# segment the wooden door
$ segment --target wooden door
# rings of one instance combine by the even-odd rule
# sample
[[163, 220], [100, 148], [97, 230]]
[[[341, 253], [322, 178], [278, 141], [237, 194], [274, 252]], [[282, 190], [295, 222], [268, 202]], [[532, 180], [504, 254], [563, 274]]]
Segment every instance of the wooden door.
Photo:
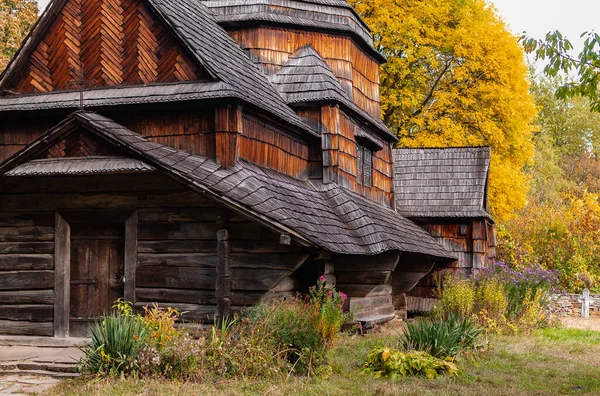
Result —
[[117, 299], [123, 297], [124, 289], [123, 279], [124, 275], [124, 224], [83, 223], [85, 224], [71, 224], [71, 250], [70, 305], [69, 332], [71, 337], [87, 337], [90, 328], [96, 320], [111, 309]]

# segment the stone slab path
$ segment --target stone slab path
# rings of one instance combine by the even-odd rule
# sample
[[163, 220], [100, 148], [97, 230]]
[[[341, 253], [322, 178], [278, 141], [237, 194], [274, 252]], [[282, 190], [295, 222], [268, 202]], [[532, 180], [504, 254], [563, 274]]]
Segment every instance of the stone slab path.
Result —
[[0, 376], [0, 396], [9, 395], [13, 396], [18, 395], [23, 395], [40, 394], [54, 387], [61, 380], [57, 378], [41, 377], [30, 376], [10, 375]]

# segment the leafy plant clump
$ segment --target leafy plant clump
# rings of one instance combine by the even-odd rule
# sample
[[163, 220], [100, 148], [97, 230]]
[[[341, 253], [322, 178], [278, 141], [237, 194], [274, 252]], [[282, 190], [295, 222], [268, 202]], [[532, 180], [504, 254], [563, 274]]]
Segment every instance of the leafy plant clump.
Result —
[[465, 350], [476, 350], [478, 346], [478, 339], [483, 330], [479, 327], [470, 319], [451, 313], [446, 320], [434, 319], [426, 319], [408, 323], [404, 331], [399, 340], [401, 346], [406, 350], [415, 350], [425, 352], [437, 358], [456, 357], [459, 352]]
[[375, 348], [369, 353], [363, 366], [364, 371], [374, 374], [377, 377], [386, 377], [392, 379], [409, 376], [423, 376], [430, 379], [434, 379], [441, 375], [458, 376], [460, 371], [454, 362], [452, 358], [440, 359], [422, 351], [417, 351], [403, 352], [386, 348]]

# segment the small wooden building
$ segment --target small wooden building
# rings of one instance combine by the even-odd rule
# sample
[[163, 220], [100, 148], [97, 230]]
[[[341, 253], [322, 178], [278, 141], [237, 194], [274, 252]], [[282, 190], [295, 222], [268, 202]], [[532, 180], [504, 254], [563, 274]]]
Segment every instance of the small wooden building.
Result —
[[153, 302], [182, 309], [187, 320], [205, 321], [272, 297], [292, 296], [309, 288], [321, 274], [350, 296], [348, 303], [361, 320], [380, 321], [393, 318], [392, 296], [409, 290], [436, 265], [456, 257], [416, 224], [395, 211], [392, 146], [397, 140], [379, 119], [379, 66], [385, 59], [375, 50], [368, 28], [344, 0], [234, 0], [212, 1], [182, 0], [53, 0], [0, 79], [0, 335], [79, 336], [121, 296], [140, 307]]
[[486, 268], [495, 256], [495, 224], [488, 211], [488, 184], [490, 161], [490, 147], [468, 147], [462, 148], [394, 149], [394, 180], [397, 211], [418, 224], [450, 251], [457, 255], [457, 260], [450, 263], [438, 264], [434, 270], [414, 287], [406, 296], [430, 298], [436, 285], [435, 278], [436, 270], [444, 268], [454, 268], [469, 274], [478, 269]]

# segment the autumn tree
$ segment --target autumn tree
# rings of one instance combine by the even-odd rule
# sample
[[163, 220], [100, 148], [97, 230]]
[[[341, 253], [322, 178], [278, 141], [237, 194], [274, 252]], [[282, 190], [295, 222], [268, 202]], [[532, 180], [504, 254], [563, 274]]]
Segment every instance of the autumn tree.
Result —
[[577, 97], [587, 98], [590, 102], [590, 106], [593, 111], [600, 112], [600, 94], [599, 90], [600, 78], [600, 34], [593, 32], [585, 32], [580, 35], [584, 39], [582, 51], [578, 55], [573, 54], [573, 45], [569, 39], [558, 31], [548, 32], [545, 39], [537, 39], [526, 36], [521, 37], [526, 52], [535, 54], [535, 60], [542, 60], [547, 62], [543, 72], [550, 77], [554, 77], [562, 73], [569, 75], [574, 72], [577, 77], [576, 79], [567, 81], [557, 87], [555, 93], [557, 97], [563, 99]]
[[386, 123], [400, 138], [400, 145], [414, 147], [436, 147], [488, 145], [492, 147], [491, 177], [489, 187], [491, 211], [498, 221], [509, 219], [515, 210], [524, 206], [528, 182], [523, 169], [533, 155], [531, 137], [535, 108], [528, 91], [527, 71], [522, 50], [517, 39], [508, 32], [504, 24], [483, 0], [350, 0], [356, 10], [373, 30], [377, 47], [388, 58], [381, 75], [382, 115]]
[[555, 91], [566, 83], [564, 79], [537, 77], [532, 86], [532, 92], [539, 110], [538, 129], [534, 135], [535, 151], [535, 160], [527, 170], [532, 180], [527, 206], [499, 229], [500, 233], [498, 251], [501, 260], [523, 267], [541, 264], [547, 268], [559, 270], [562, 287], [579, 293], [583, 287], [597, 287], [600, 280], [600, 180], [600, 113], [590, 112], [590, 99], [578, 97], [562, 99], [555, 96]]
[[23, 40], [37, 19], [38, 11], [37, 1], [33, 0], [0, 0], [0, 72], [6, 67], [8, 63], [20, 46]]

